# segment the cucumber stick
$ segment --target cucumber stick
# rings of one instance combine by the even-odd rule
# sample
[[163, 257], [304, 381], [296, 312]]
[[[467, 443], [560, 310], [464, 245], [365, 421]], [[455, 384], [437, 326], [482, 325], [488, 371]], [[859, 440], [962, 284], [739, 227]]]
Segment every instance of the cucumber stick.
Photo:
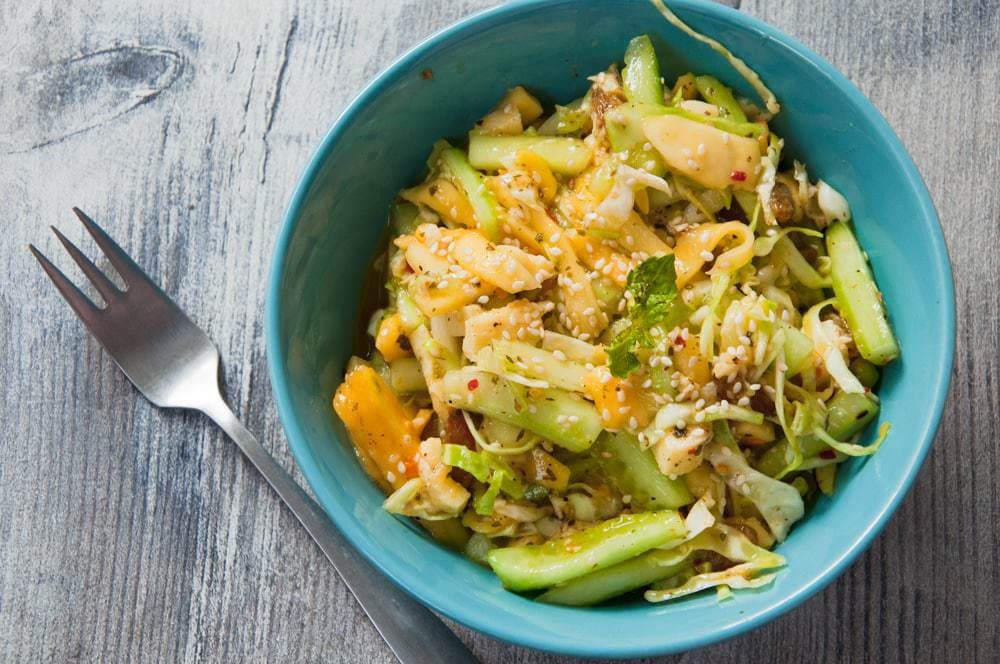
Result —
[[533, 152], [545, 162], [553, 172], [568, 175], [577, 175], [587, 167], [592, 157], [592, 152], [582, 140], [573, 137], [530, 135], [500, 136], [472, 132], [469, 136], [469, 160], [473, 168], [488, 171], [499, 170], [505, 163], [509, 163], [521, 149]]
[[440, 150], [440, 162], [443, 170], [464, 192], [472, 207], [479, 227], [488, 238], [494, 241], [499, 240], [499, 223], [496, 202], [491, 192], [486, 186], [482, 175], [473, 168], [464, 152], [448, 145]]
[[678, 558], [674, 551], [651, 551], [643, 555], [591, 573], [550, 589], [535, 599], [542, 602], [570, 606], [591, 606], [612, 598], [649, 585], [657, 581], [669, 578], [689, 567], [691, 563], [684, 559], [671, 563], [669, 559]]
[[659, 66], [655, 50], [649, 36], [641, 35], [632, 39], [627, 46], [624, 58], [625, 66], [622, 75], [624, 90], [629, 101], [652, 104], [664, 104], [664, 93]]
[[571, 451], [580, 452], [589, 448], [603, 429], [599, 414], [591, 403], [576, 395], [561, 389], [529, 388], [494, 374], [468, 368], [448, 372], [441, 378], [441, 388], [445, 399], [451, 407], [482, 414], [508, 424], [525, 429]]
[[615, 487], [624, 494], [630, 495], [632, 505], [645, 509], [654, 510], [666, 508], [675, 508], [689, 504], [694, 500], [683, 480], [669, 478], [660, 471], [651, 451], [642, 449], [636, 437], [626, 432], [620, 432], [615, 434], [605, 433], [599, 439], [595, 447], [595, 457], [604, 473]]
[[517, 591], [522, 591], [546, 588], [625, 561], [655, 548], [679, 543], [686, 535], [686, 526], [680, 515], [672, 509], [638, 514], [622, 515], [566, 537], [537, 545], [527, 545], [492, 549], [486, 559], [506, 588]]
[[836, 296], [838, 308], [848, 325], [860, 353], [865, 359], [877, 365], [883, 365], [898, 357], [900, 350], [888, 321], [882, 298], [866, 259], [851, 230], [845, 222], [839, 221], [830, 226], [826, 235], [827, 250], [831, 260], [831, 272], [833, 289]]

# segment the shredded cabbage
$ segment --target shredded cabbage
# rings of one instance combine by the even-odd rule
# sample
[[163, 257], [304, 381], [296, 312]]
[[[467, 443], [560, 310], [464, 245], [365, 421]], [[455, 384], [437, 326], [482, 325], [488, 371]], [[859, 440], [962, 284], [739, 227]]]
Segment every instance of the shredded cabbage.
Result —
[[706, 447], [705, 456], [729, 487], [752, 501], [779, 542], [785, 539], [792, 524], [801, 519], [804, 514], [804, 504], [797, 490], [786, 483], [773, 479], [750, 467], [743, 455], [726, 446], [713, 444]]
[[652, 3], [669, 22], [686, 33], [693, 38], [707, 45], [725, 58], [755, 90], [764, 102], [767, 109], [772, 115], [780, 112], [780, 106], [775, 95], [763, 82], [758, 74], [751, 69], [743, 60], [733, 55], [730, 51], [717, 41], [697, 32], [681, 20], [670, 10], [666, 7], [662, 0], [651, 0]]

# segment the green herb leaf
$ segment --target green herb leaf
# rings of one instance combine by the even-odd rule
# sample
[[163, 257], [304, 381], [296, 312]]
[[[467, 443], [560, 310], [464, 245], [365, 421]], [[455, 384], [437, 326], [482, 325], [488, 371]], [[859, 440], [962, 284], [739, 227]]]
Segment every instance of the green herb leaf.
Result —
[[681, 302], [677, 302], [676, 274], [673, 255], [648, 258], [629, 273], [626, 286], [632, 297], [633, 304], [629, 308], [630, 325], [616, 336], [608, 350], [611, 371], [614, 376], [624, 377], [639, 367], [640, 363], [635, 353], [637, 347], [651, 347], [653, 342], [649, 329], [661, 324], [669, 328], [681, 322], [690, 314], [690, 310]]

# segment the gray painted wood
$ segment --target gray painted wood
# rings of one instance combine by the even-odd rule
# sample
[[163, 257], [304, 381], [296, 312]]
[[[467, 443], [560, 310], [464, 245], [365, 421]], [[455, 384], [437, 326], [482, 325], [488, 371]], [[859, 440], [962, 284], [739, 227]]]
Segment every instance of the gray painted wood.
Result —
[[[262, 338], [263, 287], [274, 237], [287, 196], [314, 145], [349, 98], [393, 57], [425, 35], [496, 0], [260, 3], [253, 11], [236, 2], [94, 0], [88, 3], [0, 2], [0, 192], [6, 228], [0, 238], [0, 423], [0, 661], [291, 661], [390, 662], [389, 653], [316, 547], [217, 429], [199, 416], [158, 412], [140, 399], [54, 293], [24, 247], [30, 241], [58, 254], [45, 225], [55, 222], [81, 239], [67, 209], [78, 204], [104, 223], [207, 329], [225, 357], [225, 388], [248, 425], [288, 468], [293, 467], [270, 397]], [[988, 662], [1000, 652], [998, 436], [1000, 361], [1000, 202], [997, 104], [1000, 99], [1000, 4], [992, 0], [758, 1], [741, 7], [802, 40], [837, 65], [875, 101], [912, 151], [939, 208], [957, 274], [959, 327], [953, 388], [938, 440], [909, 498], [870, 550], [840, 579], [794, 612], [742, 638], [664, 661], [693, 663], [715, 661], [803, 662], [812, 661]], [[561, 662], [459, 630], [485, 662]]]

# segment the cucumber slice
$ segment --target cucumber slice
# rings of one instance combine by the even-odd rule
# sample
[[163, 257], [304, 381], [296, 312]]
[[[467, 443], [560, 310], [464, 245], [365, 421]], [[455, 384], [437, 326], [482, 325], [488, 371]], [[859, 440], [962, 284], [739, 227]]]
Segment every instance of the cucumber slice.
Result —
[[887, 318], [882, 298], [866, 259], [851, 230], [845, 222], [837, 221], [828, 228], [826, 238], [827, 249], [831, 260], [831, 272], [833, 289], [837, 300], [837, 306], [848, 325], [860, 353], [865, 359], [877, 365], [884, 365], [899, 356], [900, 350]]

